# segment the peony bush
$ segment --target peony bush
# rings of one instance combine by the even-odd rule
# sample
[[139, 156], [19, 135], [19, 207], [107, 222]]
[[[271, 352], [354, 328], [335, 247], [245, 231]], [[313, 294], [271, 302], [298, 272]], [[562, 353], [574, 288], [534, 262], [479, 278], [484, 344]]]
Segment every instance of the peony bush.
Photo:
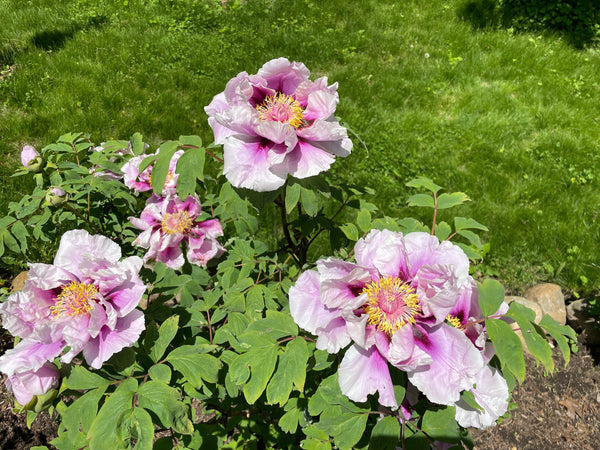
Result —
[[371, 200], [375, 193], [369, 187], [333, 184], [326, 173], [337, 157], [349, 157], [353, 146], [346, 129], [334, 115], [338, 101], [337, 84], [328, 85], [326, 76], [312, 81], [306, 65], [280, 58], [265, 63], [254, 76], [240, 72], [206, 108], [215, 143], [205, 147], [198, 136], [181, 136], [152, 150], [138, 132], [128, 141], [106, 141], [97, 146], [84, 133], [68, 133], [39, 151], [25, 145], [18, 175], [34, 178], [33, 192], [8, 205], [9, 214], [0, 220], [0, 256], [13, 270], [26, 269], [29, 275], [21, 292], [5, 293], [0, 309], [3, 327], [15, 337], [15, 347], [0, 357], [0, 369], [20, 411], [27, 412], [29, 423], [43, 410], [56, 414], [60, 432], [51, 444], [59, 449], [340, 448], [474, 448], [467, 428], [490, 428], [509, 414], [512, 389], [525, 378], [523, 347], [513, 328], [520, 328], [529, 350], [549, 371], [555, 370], [547, 335], [557, 343], [567, 363], [575, 338], [573, 330], [546, 317], [536, 325], [534, 312], [518, 304], [504, 304], [504, 289], [498, 281], [478, 278], [473, 266], [487, 251], [478, 233], [489, 231], [474, 219], [448, 216], [448, 210], [469, 200], [463, 192], [446, 193], [430, 179], [422, 177], [397, 187], [419, 191], [408, 196], [409, 205], [432, 210], [433, 223], [385, 216]]

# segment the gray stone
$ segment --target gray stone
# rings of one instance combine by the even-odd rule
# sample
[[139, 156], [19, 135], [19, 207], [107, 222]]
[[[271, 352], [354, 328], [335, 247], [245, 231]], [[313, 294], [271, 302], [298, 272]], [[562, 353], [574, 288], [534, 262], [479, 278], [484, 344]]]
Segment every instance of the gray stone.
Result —
[[527, 299], [538, 304], [542, 311], [543, 315], [547, 314], [562, 325], [566, 325], [566, 309], [564, 297], [560, 287], [555, 284], [545, 283], [543, 284], [537, 285], [527, 290], [524, 295]]

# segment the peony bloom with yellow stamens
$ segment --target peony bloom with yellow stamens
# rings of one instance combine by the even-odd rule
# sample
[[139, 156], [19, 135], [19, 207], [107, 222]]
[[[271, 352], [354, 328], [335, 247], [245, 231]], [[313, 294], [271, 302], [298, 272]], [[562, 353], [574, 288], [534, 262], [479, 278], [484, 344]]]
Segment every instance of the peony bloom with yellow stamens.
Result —
[[309, 80], [310, 73], [304, 64], [290, 61], [283, 57], [268, 61], [254, 76], [243, 72], [228, 82], [225, 91], [215, 96], [205, 110], [209, 116], [209, 123], [214, 132], [215, 143], [224, 146], [224, 174], [233, 186], [251, 189], [257, 191], [271, 191], [283, 186], [288, 175], [298, 178], [311, 177], [329, 169], [336, 156], [344, 157], [350, 154], [352, 145], [346, 130], [334, 116], [338, 100], [337, 83], [328, 86], [326, 76], [313, 81]]
[[[334, 354], [348, 346], [338, 370], [340, 389], [352, 400], [363, 403], [370, 394], [379, 393], [379, 403], [394, 409], [401, 405], [406, 418], [410, 416], [410, 405], [395, 397], [391, 371], [400, 370], [406, 372], [409, 382], [431, 401], [442, 405], [456, 405], [463, 422], [488, 426], [506, 411], [508, 392], [504, 379], [496, 375], [487, 365], [491, 356], [485, 345], [486, 338], [482, 327], [465, 326], [472, 318], [481, 319], [481, 314], [477, 302], [477, 288], [469, 273], [469, 260], [459, 247], [447, 241], [441, 242], [434, 236], [424, 233], [403, 234], [386, 230], [373, 230], [353, 247], [356, 263], [330, 258], [317, 261], [316, 270], [305, 271], [289, 291], [291, 313], [298, 326], [318, 336], [316, 347]], [[490, 404], [488, 393], [501, 394], [497, 402], [483, 413], [479, 410], [469, 411], [459, 403], [461, 391], [470, 390]]]
[[222, 228], [219, 221], [215, 219], [201, 221], [197, 220], [201, 212], [201, 204], [197, 195], [189, 196], [184, 202], [177, 195], [173, 194], [163, 198], [154, 195], [147, 200], [146, 205], [139, 218], [129, 217], [130, 222], [143, 232], [134, 240], [134, 245], [148, 249], [143, 259], [146, 264], [152, 260], [161, 261], [171, 268], [176, 269], [182, 267], [185, 262], [181, 245], [185, 244], [187, 248], [186, 256], [190, 263], [201, 266], [206, 266], [209, 260], [222, 254], [224, 249], [216, 238], [223, 235]]

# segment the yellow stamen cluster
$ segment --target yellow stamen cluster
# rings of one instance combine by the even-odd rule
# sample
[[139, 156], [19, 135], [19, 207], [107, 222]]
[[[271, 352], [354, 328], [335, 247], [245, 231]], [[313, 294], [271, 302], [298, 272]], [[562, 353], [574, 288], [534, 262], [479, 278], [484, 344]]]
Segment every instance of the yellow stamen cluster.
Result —
[[460, 320], [456, 317], [451, 315], [446, 316], [446, 320], [449, 324], [458, 329], [463, 329], [463, 327]]
[[303, 109], [299, 102], [291, 96], [280, 93], [276, 93], [275, 95], [266, 97], [262, 103], [256, 106], [260, 120], [267, 121], [275, 121], [283, 123], [287, 123], [294, 128], [299, 128], [305, 125], [306, 122], [303, 118]]
[[414, 324], [415, 322], [414, 316], [420, 311], [418, 296], [413, 288], [399, 278], [387, 277], [379, 280], [368, 283], [365, 287], [362, 292], [367, 294], [368, 300], [364, 307], [369, 317], [367, 323], [375, 326], [390, 337], [407, 323]]
[[184, 233], [188, 231], [192, 228], [194, 220], [190, 217], [187, 211], [177, 211], [177, 212], [165, 214], [161, 222], [161, 227], [164, 232], [168, 234], [179, 233]]
[[97, 297], [98, 293], [97, 289], [92, 285], [79, 282], [72, 282], [68, 285], [63, 287], [62, 291], [56, 298], [56, 303], [50, 307], [51, 315], [55, 317], [66, 315], [75, 316], [88, 313], [91, 311], [93, 303]]

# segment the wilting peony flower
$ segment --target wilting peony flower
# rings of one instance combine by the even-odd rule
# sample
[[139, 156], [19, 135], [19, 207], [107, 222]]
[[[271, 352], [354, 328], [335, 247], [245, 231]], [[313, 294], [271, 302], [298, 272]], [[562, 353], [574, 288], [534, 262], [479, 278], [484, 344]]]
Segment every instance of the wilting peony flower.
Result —
[[350, 154], [352, 145], [345, 128], [339, 124], [334, 114], [338, 101], [337, 83], [327, 87], [327, 77], [322, 77], [314, 81], [309, 80], [310, 73], [304, 64], [296, 62], [290, 63], [285, 57], [268, 61], [254, 76], [243, 72], [228, 82], [225, 91], [215, 96], [205, 110], [209, 116], [209, 123], [213, 130], [216, 144], [224, 144], [224, 174], [232, 185], [257, 191], [272, 191], [283, 185], [288, 174], [297, 178], [311, 177], [329, 169], [336, 156], [344, 157]]
[[176, 195], [164, 197], [153, 196], [148, 200], [140, 218], [130, 217], [129, 219], [134, 226], [143, 231], [134, 241], [135, 245], [148, 249], [144, 257], [144, 263], [153, 260], [164, 262], [169, 267], [175, 269], [182, 267], [185, 262], [180, 244], [184, 242], [187, 248], [187, 258], [190, 263], [201, 266], [205, 266], [209, 260], [222, 254], [224, 250], [216, 238], [223, 235], [222, 228], [218, 220], [214, 219], [198, 222], [196, 221], [201, 211], [201, 202], [195, 194], [183, 201]]
[[[141, 162], [148, 157], [153, 155], [144, 154], [131, 158], [121, 169], [124, 175], [124, 181], [125, 185], [136, 192], [141, 192], [148, 191], [152, 189], [151, 181], [152, 165], [147, 167], [140, 173], [139, 171]], [[161, 194], [166, 195], [171, 193], [175, 193], [178, 174], [175, 173], [177, 162], [184, 152], [183, 150], [178, 150], [173, 155], [170, 161], [168, 174]], [[156, 154], [160, 153], [157, 150]]]
[[114, 354], [136, 342], [144, 328], [144, 314], [136, 308], [146, 288], [138, 275], [143, 261], [135, 255], [121, 260], [121, 250], [118, 244], [101, 235], [90, 235], [86, 230], [71, 230], [63, 235], [53, 264], [30, 264], [28, 278], [22, 290], [9, 296], [7, 301], [0, 305], [4, 327], [12, 334], [23, 339], [15, 348], [6, 352], [0, 359], [0, 370], [10, 377], [30, 371], [36, 372], [47, 362], [61, 355], [61, 362], [69, 363], [80, 352], [91, 367], [98, 368]]
[[39, 172], [41, 169], [43, 164], [43, 160], [41, 156], [33, 146], [27, 145], [22, 148], [21, 154], [21, 160], [22, 164], [28, 171], [33, 172]]
[[31, 401], [34, 395], [43, 395], [53, 388], [58, 388], [60, 378], [58, 370], [54, 364], [46, 361], [42, 367], [35, 371], [32, 370], [20, 373], [16, 373], [6, 379], [5, 383], [7, 390], [13, 393], [17, 401], [21, 405], [25, 405]]
[[411, 383], [431, 401], [439, 404], [452, 405], [459, 401], [461, 391], [471, 389], [481, 378], [485, 366], [484, 349], [475, 344], [481, 341], [476, 333], [469, 338], [462, 326], [476, 312], [476, 286], [469, 274], [469, 260], [461, 249], [448, 241], [441, 242], [434, 236], [424, 233], [411, 233], [404, 235], [386, 230], [373, 230], [354, 246], [356, 264], [332, 258], [317, 261], [317, 270], [304, 272], [289, 292], [291, 314], [298, 325], [317, 336], [316, 347], [334, 353], [351, 343], [339, 367], [339, 382], [342, 392], [354, 401], [366, 401], [368, 395], [379, 391], [379, 403], [397, 409], [390, 372], [390, 365], [406, 372]]

